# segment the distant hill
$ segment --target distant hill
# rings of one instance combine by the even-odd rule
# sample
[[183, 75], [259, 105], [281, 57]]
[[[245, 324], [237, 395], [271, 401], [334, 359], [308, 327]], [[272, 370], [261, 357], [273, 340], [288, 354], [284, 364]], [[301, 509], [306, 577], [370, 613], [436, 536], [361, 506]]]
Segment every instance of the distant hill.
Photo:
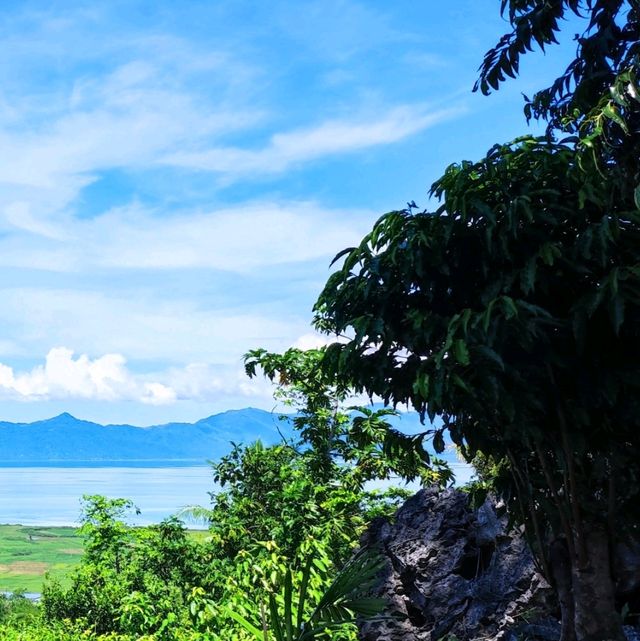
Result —
[[247, 443], [259, 439], [268, 444], [280, 441], [278, 428], [284, 433], [290, 433], [291, 429], [288, 421], [280, 419], [277, 414], [253, 408], [246, 408], [213, 415], [193, 423], [171, 423], [143, 428], [129, 425], [103, 425], [78, 419], [67, 413], [45, 420], [29, 423], [0, 422], [0, 463], [88, 461], [149, 461], [153, 460], [172, 461], [202, 461], [219, 458], [230, 451], [230, 441]]
[[[260, 439], [267, 445], [281, 441], [280, 433], [287, 436], [292, 435], [292, 427], [289, 419], [267, 411], [251, 408], [246, 408], [216, 414], [192, 423], [170, 423], [147, 427], [138, 427], [130, 425], [104, 425], [78, 419], [67, 413], [48, 419], [31, 423], [0, 422], [0, 464], [27, 463], [60, 463], [76, 461], [129, 461], [171, 461], [200, 462], [217, 459], [230, 452], [230, 442], [247, 443]], [[420, 424], [418, 415], [413, 411], [388, 420], [404, 433], [417, 433], [429, 428]]]

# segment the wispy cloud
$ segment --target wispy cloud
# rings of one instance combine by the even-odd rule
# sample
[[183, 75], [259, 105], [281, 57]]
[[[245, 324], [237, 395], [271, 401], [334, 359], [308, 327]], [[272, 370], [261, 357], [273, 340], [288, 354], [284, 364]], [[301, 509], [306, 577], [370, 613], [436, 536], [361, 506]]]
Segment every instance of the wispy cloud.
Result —
[[32, 354], [45, 353], [53, 345], [72, 346], [75, 350], [88, 353], [120, 353], [138, 361], [178, 363], [199, 362], [217, 363], [230, 367], [237, 367], [243, 353], [251, 348], [263, 345], [270, 349], [283, 349], [291, 338], [305, 332], [308, 326], [308, 316], [297, 313], [286, 314], [286, 306], [278, 305], [272, 312], [266, 304], [253, 305], [247, 300], [238, 308], [227, 308], [222, 300], [195, 301], [188, 294], [182, 297], [179, 292], [167, 292], [164, 297], [161, 279], [157, 289], [117, 287], [115, 292], [36, 288], [4, 289], [0, 323], [11, 330], [11, 337], [19, 344], [27, 347]]
[[3, 187], [0, 206], [6, 228], [19, 228], [47, 235], [55, 235], [54, 226], [72, 213], [69, 207], [85, 187], [97, 179], [100, 172], [116, 168], [135, 170], [157, 163], [160, 157], [177, 149], [191, 146], [204, 138], [229, 133], [254, 124], [262, 117], [254, 110], [237, 105], [222, 105], [214, 108], [198, 101], [196, 96], [178, 87], [173, 87], [164, 82], [164, 71], [144, 61], [133, 61], [114, 70], [109, 75], [78, 79], [64, 100], [42, 126], [31, 126], [26, 132], [20, 126], [6, 127], [0, 135], [0, 142], [6, 162], [0, 163], [0, 183]]
[[395, 143], [437, 124], [455, 117], [463, 112], [461, 105], [445, 109], [430, 109], [423, 106], [403, 105], [391, 109], [384, 115], [369, 119], [329, 120], [308, 128], [274, 134], [265, 149], [251, 150], [234, 147], [223, 147], [197, 152], [181, 152], [164, 157], [165, 163], [192, 169], [215, 172], [231, 176], [236, 175], [281, 173], [300, 164], [340, 154], [346, 154], [377, 146]]
[[[329, 209], [312, 202], [267, 202], [246, 203], [211, 211], [176, 211], [168, 215], [158, 216], [155, 210], [134, 205], [115, 209], [94, 218], [81, 220], [70, 218], [59, 221], [53, 230], [46, 223], [31, 219], [28, 208], [14, 204], [11, 210], [16, 216], [14, 233], [0, 239], [0, 267], [34, 267], [56, 272], [78, 272], [90, 269], [155, 269], [163, 271], [181, 269], [208, 269], [244, 273], [271, 265], [293, 264], [325, 257], [327, 263], [334, 254], [345, 246], [358, 242], [375, 216], [375, 211]], [[45, 237], [40, 241], [34, 240], [31, 233], [37, 233]]]
[[277, 264], [289, 264], [331, 256], [346, 243], [358, 242], [373, 216], [372, 212], [340, 210], [329, 210], [310, 202], [274, 203], [247, 203], [247, 204], [208, 213], [180, 213], [160, 219], [154, 219], [150, 212], [134, 212], [129, 209], [114, 212], [85, 225], [78, 226], [77, 231], [93, 252], [93, 260], [88, 252], [82, 260], [112, 267], [170, 269], [201, 268], [245, 272]]
[[[328, 275], [330, 259], [343, 248], [357, 243], [381, 213], [421, 194], [444, 156], [456, 155], [456, 141], [469, 133], [468, 97], [456, 93], [463, 81], [459, 55], [468, 40], [448, 37], [465, 11], [474, 11], [474, 34], [486, 13], [468, 1], [463, 9], [435, 11], [410, 1], [374, 6], [361, 0], [275, 0], [271, 3], [194, 3], [187, 12], [167, 0], [153, 2], [142, 11], [126, 3], [28, 2], [8, 4], [0, 28], [0, 259], [0, 398], [16, 406], [66, 405], [72, 398], [85, 407], [141, 407], [155, 421], [190, 404], [193, 412], [244, 404], [247, 398], [269, 407], [270, 391], [242, 375], [241, 354], [255, 346], [280, 351], [294, 344], [304, 347], [324, 344], [325, 339], [309, 333], [310, 309]], [[472, 137], [491, 127], [474, 119]], [[462, 130], [445, 134], [454, 120]]]

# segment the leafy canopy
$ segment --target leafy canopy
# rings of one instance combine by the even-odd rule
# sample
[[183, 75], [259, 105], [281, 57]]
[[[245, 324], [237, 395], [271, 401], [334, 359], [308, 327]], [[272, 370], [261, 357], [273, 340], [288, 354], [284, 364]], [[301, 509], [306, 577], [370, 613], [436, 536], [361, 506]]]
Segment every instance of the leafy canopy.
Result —
[[548, 136], [569, 134], [576, 147], [578, 161], [589, 171], [596, 171], [626, 198], [635, 196], [636, 207], [640, 207], [640, 172], [638, 161], [640, 153], [640, 4], [635, 0], [501, 0], [501, 11], [512, 27], [485, 56], [475, 88], [486, 94], [498, 89], [502, 82], [518, 75], [521, 56], [537, 47], [543, 50], [558, 42], [557, 37], [569, 18], [584, 30], [575, 36], [576, 52], [574, 59], [550, 86], [536, 92], [531, 98], [525, 97], [525, 114], [527, 118], [543, 119], [548, 123]]
[[282, 354], [272, 353], [259, 349], [251, 351], [245, 355], [245, 368], [250, 377], [256, 376], [259, 368], [269, 380], [277, 382], [276, 398], [297, 410], [292, 422], [301, 439], [293, 445], [305, 453], [305, 457], [317, 481], [339, 475], [343, 486], [361, 489], [365, 481], [395, 478], [411, 481], [419, 478], [423, 484], [449, 484], [454, 479], [451, 470], [444, 460], [432, 456], [423, 445], [424, 437], [435, 432], [444, 449], [441, 430], [427, 429], [417, 434], [407, 434], [392, 425], [391, 421], [399, 413], [388, 408], [378, 409], [353, 405], [353, 393], [351, 388], [328, 374], [324, 368], [325, 348], [310, 350], [291, 348]]
[[[603, 504], [611, 474], [618, 479], [613, 503], [615, 511], [637, 509], [639, 482], [640, 377], [637, 371], [640, 348], [640, 212], [597, 176], [581, 171], [571, 146], [527, 137], [511, 145], [495, 146], [482, 161], [451, 166], [431, 191], [443, 201], [436, 212], [396, 211], [382, 217], [359, 246], [346, 252], [343, 267], [331, 276], [316, 305], [316, 326], [324, 331], [353, 334], [352, 340], [328, 347], [323, 366], [357, 390], [381, 396], [387, 403], [410, 403], [423, 414], [441, 415], [452, 437], [471, 460], [478, 451], [500, 459], [511, 456], [516, 467], [531, 465], [538, 471], [527, 480], [540, 501], [552, 502], [554, 519], [570, 519], [574, 507], [598, 520], [609, 512]], [[538, 460], [529, 457], [537, 451], [550, 466], [544, 473]], [[558, 503], [556, 489], [565, 487], [564, 499]]]

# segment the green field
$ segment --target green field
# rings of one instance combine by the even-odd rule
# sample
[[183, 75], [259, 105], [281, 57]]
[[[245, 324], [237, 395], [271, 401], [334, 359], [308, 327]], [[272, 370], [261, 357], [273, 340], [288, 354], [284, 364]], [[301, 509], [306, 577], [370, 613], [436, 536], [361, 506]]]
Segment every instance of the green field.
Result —
[[46, 527], [11, 525], [0, 525], [0, 591], [15, 591], [40, 592], [45, 572], [64, 581], [65, 574], [78, 564], [81, 557], [83, 545], [82, 538], [78, 535], [77, 528], [69, 527]]
[[[11, 591], [41, 592], [45, 572], [57, 578], [64, 584], [68, 583], [64, 578], [79, 562], [83, 551], [83, 541], [76, 527], [47, 527], [12, 525], [0, 525], [0, 591]], [[189, 535], [200, 542], [208, 536], [206, 530], [189, 530]]]

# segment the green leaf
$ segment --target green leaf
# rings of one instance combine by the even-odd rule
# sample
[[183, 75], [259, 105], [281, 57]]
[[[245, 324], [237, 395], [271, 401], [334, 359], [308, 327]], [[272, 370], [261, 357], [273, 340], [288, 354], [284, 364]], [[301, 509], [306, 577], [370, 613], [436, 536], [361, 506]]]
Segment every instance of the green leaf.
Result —
[[621, 326], [624, 320], [625, 310], [625, 300], [619, 295], [615, 295], [608, 305], [609, 313], [615, 334], [618, 334]]
[[454, 373], [451, 376], [453, 383], [457, 386], [464, 390], [465, 392], [470, 393], [471, 391], [467, 384], [465, 382], [458, 374]]
[[505, 366], [503, 360], [498, 353], [487, 345], [479, 345], [474, 348], [476, 352], [480, 354], [485, 359], [498, 365], [499, 369], [504, 370]]
[[554, 247], [552, 243], [545, 243], [541, 248], [539, 254], [545, 264], [549, 266], [553, 266], [555, 256]]
[[534, 291], [537, 268], [537, 262], [536, 257], [533, 257], [528, 260], [520, 275], [520, 283], [524, 294], [528, 294]]
[[434, 434], [433, 441], [433, 445], [435, 452], [439, 454], [443, 452], [445, 448], [445, 444], [443, 435], [441, 430], [439, 430]]
[[220, 607], [226, 614], [238, 623], [246, 630], [255, 637], [258, 641], [262, 641], [264, 637], [263, 631], [258, 628], [254, 625], [246, 618], [225, 604], [221, 604]]
[[456, 339], [453, 344], [453, 348], [455, 357], [458, 363], [465, 366], [469, 365], [470, 361], [469, 355], [469, 351], [466, 342], [462, 339]]
[[491, 320], [492, 312], [494, 306], [498, 299], [493, 298], [495, 299], [491, 300], [482, 318], [482, 325], [484, 332], [488, 331]]
[[609, 102], [603, 109], [603, 113], [608, 119], [612, 120], [618, 124], [627, 134], [628, 130], [626, 123], [617, 111], [615, 107]]
[[506, 319], [509, 320], [514, 317], [518, 316], [518, 309], [514, 302], [512, 298], [508, 296], [503, 296], [501, 299], [502, 308], [505, 314]]
[[[269, 622], [271, 625], [271, 629], [275, 638], [275, 641], [293, 641], [289, 635], [285, 636], [280, 619], [280, 615], [274, 594], [269, 594]], [[286, 595], [285, 597], [285, 608], [286, 606]]]
[[424, 373], [420, 373], [417, 378], [412, 387], [414, 394], [426, 400], [429, 396], [429, 387], [430, 379], [428, 374]]
[[302, 575], [302, 580], [299, 593], [299, 597], [297, 609], [296, 628], [299, 632], [302, 628], [303, 617], [310, 577], [311, 577], [312, 559], [309, 557], [304, 567]]
[[292, 641], [293, 639], [292, 602], [293, 600], [292, 591], [292, 578], [291, 569], [288, 567], [285, 573], [284, 590], [284, 619], [287, 641]]

